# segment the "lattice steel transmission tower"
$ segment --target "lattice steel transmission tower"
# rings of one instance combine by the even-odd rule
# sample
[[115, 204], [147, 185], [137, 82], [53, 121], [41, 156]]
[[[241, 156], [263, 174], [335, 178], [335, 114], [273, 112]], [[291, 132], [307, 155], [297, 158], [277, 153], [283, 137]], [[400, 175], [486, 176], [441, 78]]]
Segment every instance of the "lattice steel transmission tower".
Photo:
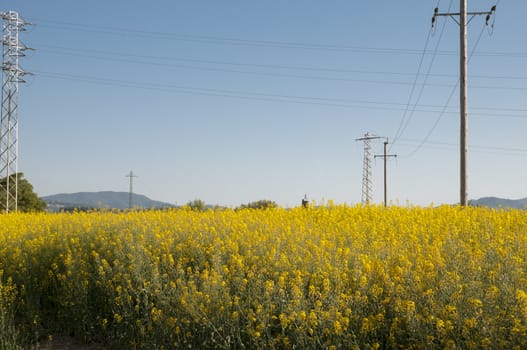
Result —
[[26, 73], [19, 66], [19, 58], [24, 56], [24, 53], [28, 48], [19, 41], [19, 32], [24, 31], [25, 26], [29, 24], [19, 17], [18, 13], [14, 11], [8, 11], [4, 12], [0, 12], [0, 17], [2, 21], [2, 36], [1, 40], [2, 44], [2, 82], [1, 105], [0, 128], [0, 178], [5, 178], [5, 183], [0, 183], [0, 211], [4, 211], [7, 213], [11, 211], [17, 211], [18, 203], [18, 91], [18, 84], [25, 82], [22, 78]]
[[370, 134], [368, 131], [364, 136], [364, 137], [356, 139], [356, 141], [364, 141], [363, 169], [362, 190], [362, 195], [361, 200], [363, 205], [368, 205], [371, 203], [372, 181], [372, 171], [371, 162], [372, 164], [371, 140], [378, 139], [381, 137]]

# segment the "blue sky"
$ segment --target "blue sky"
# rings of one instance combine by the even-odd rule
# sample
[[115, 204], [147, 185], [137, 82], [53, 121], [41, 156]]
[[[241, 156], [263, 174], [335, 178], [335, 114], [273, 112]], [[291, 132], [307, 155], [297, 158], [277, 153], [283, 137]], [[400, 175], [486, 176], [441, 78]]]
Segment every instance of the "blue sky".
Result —
[[[430, 33], [431, 18], [438, 0], [378, 1], [158, 1], [4, 1], [0, 10], [14, 10], [35, 25], [19, 36], [24, 43], [36, 50], [20, 61], [23, 68], [34, 73], [20, 89], [19, 166], [40, 195], [83, 191], [128, 191], [128, 171], [135, 172], [134, 191], [158, 200], [182, 204], [197, 197], [211, 204], [235, 206], [259, 199], [270, 199], [286, 206], [297, 206], [304, 195], [318, 202], [331, 199], [339, 203], [355, 204], [361, 201], [363, 144], [354, 140], [369, 132], [395, 141], [389, 149], [399, 157], [388, 160], [389, 201], [422, 205], [458, 202], [459, 198], [459, 129], [457, 77], [458, 71], [458, 24], [442, 17]], [[469, 0], [469, 11], [486, 11], [498, 2], [496, 15], [487, 28], [483, 16], [472, 19], [469, 28], [470, 61], [468, 190], [470, 199], [488, 196], [519, 198], [527, 196], [524, 181], [527, 165], [527, 100], [527, 29], [523, 24], [527, 6], [525, 1]], [[373, 162], [373, 201], [381, 204], [383, 196], [382, 159]], [[458, 0], [439, 0], [439, 11], [459, 11]], [[372, 143], [374, 154], [382, 153], [381, 141]]]

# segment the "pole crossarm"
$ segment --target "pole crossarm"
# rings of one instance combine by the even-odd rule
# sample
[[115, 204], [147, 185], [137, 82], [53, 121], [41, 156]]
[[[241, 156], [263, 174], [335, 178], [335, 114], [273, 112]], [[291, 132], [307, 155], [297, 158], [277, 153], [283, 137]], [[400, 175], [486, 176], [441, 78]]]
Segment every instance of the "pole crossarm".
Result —
[[[397, 157], [397, 155], [395, 154], [386, 154], [386, 152], [383, 153], [385, 154], [379, 155], [374, 155], [374, 158], [378, 158], [391, 157]], [[384, 145], [388, 145], [389, 143], [389, 142], [388, 138], [385, 138]]]
[[[365, 137], [355, 139], [355, 141], [362, 141], [369, 140], [380, 139], [383, 137], [372, 135], [366, 134]], [[367, 135], [369, 136], [366, 136]]]
[[[434, 27], [436, 20], [437, 17], [449, 17], [453, 19], [458, 25], [461, 25], [460, 21], [457, 20], [457, 18], [462, 16], [462, 12], [452, 13], [440, 13], [438, 8], [436, 7], [434, 11], [434, 14], [432, 18], [432, 27]], [[496, 6], [492, 6], [491, 10], [490, 11], [468, 12], [466, 14], [467, 17], [471, 17], [467, 20], [467, 25], [471, 22], [474, 17], [479, 16], [487, 16], [486, 19], [487, 26], [489, 22], [491, 17], [495, 12], [496, 10]]]

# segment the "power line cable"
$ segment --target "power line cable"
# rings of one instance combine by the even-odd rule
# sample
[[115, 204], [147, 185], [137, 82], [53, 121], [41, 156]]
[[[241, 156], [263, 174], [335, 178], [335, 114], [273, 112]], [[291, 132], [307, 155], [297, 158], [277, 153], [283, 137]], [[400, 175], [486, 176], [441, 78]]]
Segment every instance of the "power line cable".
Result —
[[[268, 69], [312, 71], [343, 73], [365, 74], [378, 75], [411, 76], [415, 78], [415, 73], [384, 71], [356, 70], [319, 67], [312, 67], [264, 64], [217, 61], [194, 59], [171, 57], [140, 55], [108, 51], [79, 49], [53, 46], [44, 46], [44, 48], [39, 48], [39, 52], [44, 53], [59, 55], [88, 58], [111, 61], [159, 66], [191, 68], [192, 69], [210, 70], [212, 68], [202, 67], [167, 64], [156, 62], [129, 59], [128, 57], [136, 57], [144, 59], [153, 60], [188, 62], [202, 64], [225, 65], [231, 66], [252, 67]], [[469, 77], [478, 79], [527, 80], [527, 76], [506, 76], [472, 75]], [[224, 70], [228, 72], [238, 72], [251, 74], [272, 75], [275, 73], [229, 70]], [[429, 73], [428, 76], [446, 78], [457, 77], [457, 75], [451, 74], [437, 74]], [[112, 56], [125, 57], [125, 59], [111, 58], [95, 56], [90, 53]], [[299, 78], [326, 79], [334, 79], [336, 78], [317, 77], [300, 75]], [[296, 75], [291, 75], [291, 77], [296, 77]]]
[[[480, 153], [488, 155], [493, 155], [491, 154], [499, 155], [518, 156], [523, 157], [527, 156], [527, 149], [518, 149], [502, 147], [497, 147], [493, 148], [481, 146], [470, 145], [471, 151], [475, 153]], [[459, 145], [450, 144], [442, 143], [437, 144], [428, 142], [428, 143], [422, 147], [428, 149], [433, 149], [446, 150], [455, 152], [459, 149]], [[404, 140], [400, 138], [399, 146], [412, 146], [416, 143], [402, 141]]]
[[[373, 54], [381, 54], [422, 55], [421, 50], [413, 49], [389, 48], [354, 46], [304, 43], [296, 42], [264, 40], [244, 39], [214, 36], [196, 35], [166, 32], [146, 31], [124, 28], [101, 26], [55, 21], [38, 18], [31, 18], [33, 22], [38, 23], [39, 27], [81, 31], [86, 32], [105, 34], [114, 34], [128, 37], [133, 36], [145, 37], [154, 39], [173, 40], [218, 44], [222, 44], [269, 47], [295, 49], [337, 51], [344, 51]], [[478, 52], [477, 56], [491, 56], [489, 57], [501, 56], [517, 58], [527, 58], [527, 52]], [[457, 51], [438, 51], [436, 55], [456, 55]], [[427, 51], [426, 54], [433, 54]]]
[[[386, 75], [409, 76], [414, 76], [415, 73], [396, 72], [384, 71], [370, 71], [354, 69], [341, 69], [322, 67], [293, 66], [289, 65], [277, 65], [253, 63], [246, 63], [222, 61], [184, 58], [161, 56], [139, 55], [135, 54], [109, 51], [79, 49], [60, 46], [43, 46], [43, 48], [39, 48], [39, 52], [47, 52], [49, 53], [71, 55], [82, 57], [94, 57], [85, 53], [93, 54], [91, 53], [106, 55], [124, 57], [136, 57], [144, 59], [148, 59], [168, 61], [176, 61], [206, 64], [238, 66], [246, 67], [247, 66], [268, 69], [291, 70], [300, 70], [341, 73], [350, 73], [371, 74]], [[434, 76], [443, 77], [453, 77], [456, 75], [450, 74], [437, 74]], [[73, 51], [71, 53], [67, 51]]]
[[[527, 153], [527, 149], [525, 148], [503, 147], [489, 146], [475, 145], [471, 145], [471, 148], [475, 148], [485, 150], [496, 150], [510, 152]], [[428, 141], [427, 144], [435, 145], [448, 146], [459, 148], [459, 144], [441, 141]], [[420, 139], [404, 138], [400, 138], [401, 142], [420, 143], [421, 141]]]
[[[188, 94], [235, 98], [241, 99], [252, 100], [290, 103], [312, 105], [332, 106], [337, 107], [370, 109], [373, 107], [345, 104], [351, 100], [331, 98], [310, 97], [287, 95], [271, 94], [241, 91], [217, 89], [191, 87], [171, 85], [169, 84], [157, 84], [145, 82], [140, 82], [112, 79], [101, 78], [75, 75], [51, 72], [38, 71], [39, 76], [56, 79], [78, 81], [103, 85], [142, 89], [158, 91], [167, 91]], [[390, 108], [377, 107], [376, 109], [388, 109]], [[343, 103], [335, 103], [341, 101]]]
[[[398, 127], [394, 137], [392, 139], [392, 144], [396, 142], [401, 132], [401, 130], [405, 122], [407, 113], [416, 87], [424, 60], [425, 55], [432, 33], [432, 28], [430, 28], [425, 42], [425, 46], [419, 62], [418, 67], [410, 92], [407, 103]], [[390, 152], [392, 147], [391, 146], [389, 150]]]
[[130, 35], [154, 39], [173, 40], [204, 43], [211, 44], [224, 44], [240, 46], [253, 46], [294, 49], [333, 51], [344, 51], [368, 53], [391, 54], [416, 54], [416, 50], [410, 49], [381, 48], [354, 46], [304, 43], [297, 42], [264, 40], [245, 39], [224, 37], [163, 32], [134, 30], [130, 29], [104, 26], [96, 26], [83, 24], [64, 22], [33, 18], [33, 21], [39, 23], [39, 27], [45, 27], [53, 29], [59, 29], [72, 30], [92, 33], [120, 35], [129, 37]]
[[[66, 53], [65, 55], [84, 57], [108, 61], [125, 62], [136, 64], [143, 64], [148, 65], [190, 69], [196, 70], [221, 72], [253, 75], [300, 79], [334, 81], [358, 83], [362, 83], [382, 85], [412, 85], [412, 83], [408, 81], [381, 80], [363, 79], [341, 78], [292, 74], [275, 73], [267, 72], [248, 71], [229, 69], [205, 67], [194, 66], [173, 64], [166, 64], [150, 62], [129, 60], [125, 59], [102, 58], [94, 56], [83, 55], [79, 55], [72, 53]], [[523, 90], [527, 90], [527, 87], [493, 86], [485, 85], [473, 85], [472, 88], [479, 89], [512, 90], [522, 91]], [[428, 79], [423, 82], [422, 86], [444, 87], [448, 88], [453, 87], [453, 85], [436, 83], [432, 84], [428, 83]], [[372, 74], [381, 74], [381, 72], [372, 72]], [[361, 72], [365, 74], [369, 74], [366, 70]]]
[[[140, 55], [135, 54], [110, 51], [94, 50], [79, 49], [60, 46], [44, 46], [43, 49], [39, 47], [39, 52], [46, 52], [58, 54], [64, 54], [62, 51], [74, 51], [75, 56], [84, 57], [91, 57], [93, 56], [80, 54], [77, 52], [90, 53], [114, 56], [127, 57], [136, 57], [144, 59], [149, 59], [167, 61], [178, 61], [204, 64], [225, 65], [231, 66], [254, 67], [268, 69], [291, 70], [300, 70], [342, 73], [360, 73], [386, 75], [399, 75], [403, 76], [414, 75], [411, 73], [407, 73], [383, 71], [371, 71], [329, 68], [325, 67], [311, 67], [301, 66], [279, 65], [252, 63], [246, 63], [210, 60], [194, 59], [162, 56]], [[445, 74], [441, 76], [454, 76]], [[68, 52], [64, 53], [65, 54], [70, 54]]]
[[[209, 71], [241, 74], [265, 76], [284, 78], [306, 79], [313, 80], [339, 81], [344, 82], [359, 82], [385, 84], [409, 84], [408, 82], [386, 81], [379, 81], [359, 79], [344, 78], [317, 76], [313, 76], [294, 74], [250, 71], [230, 69], [210, 67], [193, 66], [189, 65], [175, 64], [159, 63], [126, 59], [91, 56], [90, 55], [70, 53], [59, 53], [62, 55], [95, 59], [107, 61], [122, 62], [126, 63], [150, 65], [154, 66], [167, 67], [180, 68], [204, 71]], [[363, 74], [385, 74], [388, 72], [370, 72], [362, 71]], [[53, 53], [53, 51], [46, 50], [43, 52]], [[393, 73], [393, 75], [398, 75], [400, 74]]]
[[[311, 96], [288, 95], [232, 90], [204, 88], [146, 82], [103, 78], [90, 76], [77, 75], [53, 72], [40, 71], [36, 71], [37, 76], [47, 78], [82, 82], [108, 86], [114, 86], [155, 91], [163, 91], [188, 94], [235, 98], [262, 101], [317, 105], [372, 110], [399, 111], [403, 111], [404, 104], [399, 103], [365, 100], [355, 100], [339, 98], [327, 98]], [[446, 111], [454, 107], [443, 106], [441, 111], [437, 110], [441, 106], [427, 105], [421, 105], [421, 109], [416, 112], [436, 114], [440, 112], [446, 114], [457, 115], [456, 111]], [[488, 113], [480, 112], [472, 115], [483, 117], [494, 117], [527, 118], [527, 114], [495, 113]], [[504, 111], [521, 113], [523, 112], [527, 113], [527, 109], [474, 107], [473, 109], [484, 111], [488, 110], [497, 111]]]
[[157, 84], [146, 82], [131, 81], [84, 76], [52, 72], [36, 71], [39, 76], [47, 78], [93, 83], [101, 85], [115, 86], [160, 91], [167, 91], [188, 94], [213, 96], [234, 98], [276, 102], [283, 102], [299, 104], [306, 104], [339, 107], [352, 108], [386, 110], [394, 110], [394, 108], [384, 107], [377, 107], [357, 105], [352, 105], [348, 103], [383, 105], [394, 105], [386, 102], [358, 101], [334, 98], [309, 97], [303, 96], [273, 94], [231, 90], [180, 86], [168, 84]]
[[[428, 140], [438, 125], [445, 113], [447, 108], [459, 85], [459, 79], [455, 86], [452, 90], [442, 110], [438, 116], [436, 120], [432, 126], [429, 130], [425, 137], [421, 142], [413, 151], [406, 155], [402, 156], [404, 158], [408, 158], [412, 156], [419, 151], [422, 147]], [[468, 58], [469, 63], [472, 58], [473, 54], [476, 50], [482, 36], [485, 30], [486, 26], [485, 24], [482, 28], [473, 48]]]
[[[439, 38], [436, 43], [436, 45], [426, 73], [417, 98], [415, 102], [408, 118], [406, 118], [413, 95], [415, 84], [410, 94], [406, 108], [396, 133], [392, 140], [389, 150], [389, 153], [400, 136], [402, 135], [407, 128], [414, 115], [416, 108], [420, 101], [426, 85], [430, 76], [433, 65], [435, 61], [436, 55], [444, 33], [446, 25], [446, 20], [444, 20], [443, 23]], [[418, 78], [421, 67], [422, 61], [419, 66], [417, 75], [414, 83], [416, 83]], [[447, 12], [451, 9], [453, 0], [450, 0], [449, 8]], [[438, 4], [437, 9], [439, 5], [439, 1], [438, 0]], [[432, 31], [432, 28], [429, 30]]]

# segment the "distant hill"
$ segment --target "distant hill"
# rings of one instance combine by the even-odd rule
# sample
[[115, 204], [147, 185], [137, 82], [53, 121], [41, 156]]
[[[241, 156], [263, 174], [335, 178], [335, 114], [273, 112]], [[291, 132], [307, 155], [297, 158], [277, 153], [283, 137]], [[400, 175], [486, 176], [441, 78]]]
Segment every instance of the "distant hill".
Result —
[[[63, 208], [67, 209], [72, 208], [80, 208], [84, 209], [93, 208], [124, 209], [128, 208], [129, 204], [129, 192], [122, 192], [104, 191], [102, 192], [83, 192], [63, 194], [58, 194], [46, 196], [41, 198], [48, 204], [48, 207]], [[152, 200], [143, 195], [137, 194], [132, 194], [132, 206], [148, 209], [155, 208], [159, 208], [174, 207], [171, 204], [159, 201]]]
[[479, 199], [469, 201], [469, 205], [474, 206], [483, 206], [493, 208], [505, 208], [526, 209], [527, 207], [527, 198], [519, 199], [515, 200], [509, 199], [505, 199], [494, 197], [484, 197]]

